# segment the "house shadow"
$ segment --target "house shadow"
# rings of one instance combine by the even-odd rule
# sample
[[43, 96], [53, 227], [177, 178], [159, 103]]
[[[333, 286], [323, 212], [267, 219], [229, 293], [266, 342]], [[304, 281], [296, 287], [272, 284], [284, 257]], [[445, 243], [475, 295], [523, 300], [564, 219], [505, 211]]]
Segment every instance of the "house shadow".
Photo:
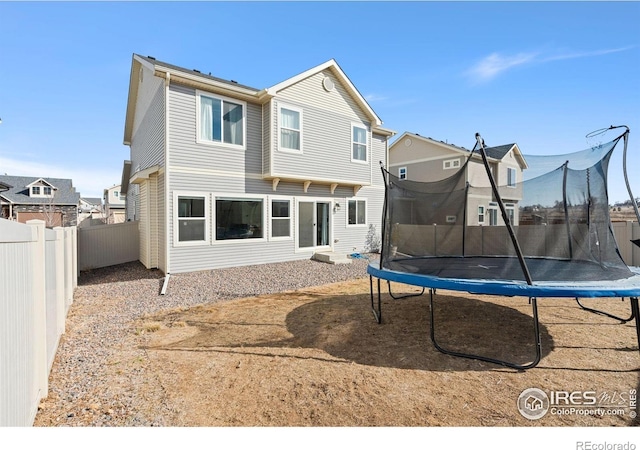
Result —
[[158, 279], [161, 286], [164, 276], [160, 270], [154, 269], [146, 269], [143, 264], [138, 261], [131, 262], [100, 268], [81, 271], [78, 280], [78, 286], [85, 286], [107, 284], [117, 282], [151, 279]]

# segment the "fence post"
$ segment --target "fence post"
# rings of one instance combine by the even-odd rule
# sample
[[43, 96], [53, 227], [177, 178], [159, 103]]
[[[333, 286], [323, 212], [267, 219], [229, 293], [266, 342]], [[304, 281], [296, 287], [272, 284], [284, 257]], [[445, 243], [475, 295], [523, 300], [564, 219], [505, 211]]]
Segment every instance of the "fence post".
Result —
[[33, 296], [34, 344], [34, 354], [35, 360], [34, 369], [36, 373], [34, 378], [38, 391], [36, 402], [41, 398], [46, 397], [48, 390], [48, 378], [46, 320], [46, 266], [45, 247], [46, 243], [45, 232], [45, 222], [41, 220], [28, 220], [27, 224], [36, 229], [37, 240], [34, 244], [33, 249], [33, 277], [32, 282]]
[[77, 225], [72, 228], [72, 250], [73, 272], [72, 270], [73, 276], [73, 288], [77, 287], [78, 278], [79, 276], [78, 253], [78, 246]]
[[66, 329], [65, 289], [64, 285], [65, 281], [65, 273], [64, 269], [65, 265], [64, 230], [62, 227], [55, 227], [54, 230], [56, 234], [55, 249], [55, 254], [56, 286], [56, 306], [58, 322], [57, 325], [57, 331], [59, 335], [63, 334]]
[[64, 274], [65, 280], [64, 284], [65, 288], [65, 316], [68, 311], [73, 301], [73, 265], [72, 254], [73, 248], [70, 228], [65, 228], [64, 230], [65, 264], [64, 262], [65, 272]]

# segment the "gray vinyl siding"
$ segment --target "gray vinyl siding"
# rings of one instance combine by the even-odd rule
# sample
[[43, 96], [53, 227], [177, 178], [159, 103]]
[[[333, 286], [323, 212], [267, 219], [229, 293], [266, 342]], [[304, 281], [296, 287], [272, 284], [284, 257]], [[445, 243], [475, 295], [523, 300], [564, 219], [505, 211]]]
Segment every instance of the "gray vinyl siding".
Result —
[[213, 170], [243, 174], [250, 173], [260, 177], [262, 173], [262, 109], [260, 105], [246, 104], [246, 135], [245, 150], [218, 145], [197, 143], [196, 116], [196, 91], [192, 88], [176, 85], [171, 85], [169, 95], [170, 110], [169, 139], [171, 145], [168, 164], [171, 167], [190, 167], [207, 170]]
[[[296, 199], [318, 199], [341, 203], [341, 210], [331, 211], [332, 229], [331, 241], [335, 250], [347, 252], [363, 251], [368, 227], [347, 227], [347, 199], [354, 197], [352, 186], [339, 185], [331, 194], [330, 184], [313, 182], [305, 194], [302, 182], [282, 180], [274, 191], [271, 179], [263, 179], [263, 171], [269, 168], [270, 131], [271, 117], [275, 101], [263, 106], [246, 102], [246, 140], [244, 149], [197, 143], [196, 124], [196, 89], [172, 84], [169, 90], [169, 148], [167, 165], [168, 179], [161, 175], [158, 181], [159, 210], [165, 210], [169, 217], [167, 235], [163, 235], [163, 222], [158, 225], [157, 235], [160, 242], [158, 250], [160, 265], [167, 251], [170, 256], [169, 271], [175, 273], [311, 258], [315, 250], [297, 250], [296, 245], [297, 223]], [[351, 122], [363, 122], [363, 113], [354, 111], [350, 99], [336, 108], [338, 112], [332, 118], [329, 105], [325, 109], [315, 106], [304, 106], [305, 152], [317, 145], [318, 159], [293, 167], [302, 176], [319, 176], [318, 167], [327, 166], [326, 178], [340, 178], [369, 185], [375, 178], [379, 178], [379, 160], [386, 161], [386, 139], [379, 136], [369, 136], [369, 164], [358, 164], [360, 171], [354, 181], [355, 170], [346, 169], [335, 162], [334, 149], [339, 145], [328, 145], [325, 134], [330, 135], [334, 125], [338, 122], [344, 131], [340, 138], [341, 151], [351, 165]], [[230, 241], [215, 241], [215, 196], [232, 196], [241, 194], [255, 196], [265, 201], [264, 240], [247, 239]], [[175, 226], [175, 195], [180, 192], [202, 193], [207, 196], [209, 204], [209, 229], [208, 242], [200, 245], [176, 245]], [[286, 240], [269, 240], [270, 226], [269, 199], [290, 199], [292, 230], [292, 237]], [[384, 190], [380, 179], [371, 187], [365, 186], [357, 194], [358, 198], [367, 198], [367, 221], [376, 225], [380, 222]], [[170, 183], [168, 188], [168, 204], [162, 205], [166, 178]], [[313, 140], [313, 132], [317, 128], [317, 139]], [[323, 122], [321, 126], [313, 126], [316, 121]], [[169, 248], [163, 249], [164, 242], [168, 242]], [[290, 97], [286, 103], [294, 104]], [[316, 101], [311, 95], [308, 101]]]
[[[316, 178], [347, 180], [356, 183], [368, 184], [372, 181], [370, 177], [371, 151], [371, 131], [369, 119], [330, 70], [325, 70], [284, 89], [272, 101], [271, 139], [272, 149], [265, 148], [272, 158], [272, 176], [293, 176], [300, 177], [309, 176], [309, 167], [313, 167], [313, 173]], [[278, 129], [278, 110], [280, 103], [302, 109], [302, 154], [278, 151], [279, 134]], [[351, 161], [352, 147], [352, 123], [360, 124], [368, 128], [368, 160], [366, 164]], [[330, 92], [325, 91], [321, 83], [326, 75], [334, 81], [335, 89]]]
[[140, 84], [131, 143], [131, 149], [132, 175], [138, 169], [143, 170], [154, 165], [164, 165], [165, 108], [164, 101], [164, 81], [160, 78], [153, 76], [150, 71], [145, 71], [144, 81]]

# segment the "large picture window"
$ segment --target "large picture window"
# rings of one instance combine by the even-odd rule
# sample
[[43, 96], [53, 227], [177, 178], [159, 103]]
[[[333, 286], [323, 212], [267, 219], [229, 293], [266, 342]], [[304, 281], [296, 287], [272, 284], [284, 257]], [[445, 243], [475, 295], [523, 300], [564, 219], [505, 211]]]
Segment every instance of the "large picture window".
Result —
[[279, 110], [280, 112], [279, 117], [280, 138], [279, 147], [283, 150], [302, 151], [302, 111], [289, 107], [281, 106]]
[[254, 239], [263, 238], [264, 228], [263, 199], [227, 198], [217, 197], [216, 200], [216, 240], [249, 239]]
[[236, 146], [244, 146], [244, 135], [245, 107], [242, 102], [200, 94], [199, 95], [199, 125], [198, 136], [200, 141], [221, 143]]
[[276, 238], [280, 238], [291, 237], [291, 205], [289, 200], [271, 200], [271, 237]]
[[348, 225], [366, 225], [366, 200], [348, 200]]
[[361, 126], [356, 125], [352, 125], [352, 160], [366, 162], [367, 160], [367, 129]]
[[183, 243], [207, 242], [207, 202], [205, 196], [177, 195], [177, 241]]

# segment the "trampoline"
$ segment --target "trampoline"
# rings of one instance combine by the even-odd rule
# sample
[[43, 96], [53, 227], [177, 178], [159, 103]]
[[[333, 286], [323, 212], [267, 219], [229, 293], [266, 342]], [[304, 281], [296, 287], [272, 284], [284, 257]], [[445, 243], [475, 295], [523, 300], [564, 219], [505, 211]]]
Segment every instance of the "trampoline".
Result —
[[[640, 328], [638, 300], [640, 296], [640, 268], [627, 266], [620, 253], [610, 220], [607, 187], [607, 170], [610, 157], [619, 142], [624, 142], [623, 173], [638, 222], [640, 218], [627, 178], [626, 157], [629, 129], [625, 126], [613, 126], [591, 134], [587, 137], [613, 132], [622, 128], [624, 132], [605, 144], [599, 144], [582, 151], [551, 156], [523, 155], [515, 145], [486, 148], [483, 139], [476, 133], [476, 146], [464, 156], [464, 162], [452, 175], [428, 182], [400, 179], [381, 167], [385, 183], [380, 260], [369, 263], [371, 309], [378, 323], [382, 323], [381, 280], [386, 280], [391, 298], [398, 299], [422, 295], [428, 288], [430, 301], [430, 336], [436, 349], [445, 354], [498, 364], [520, 370], [536, 367], [541, 358], [541, 343], [537, 303], [538, 298], [575, 298], [579, 306], [588, 312], [601, 314], [624, 323], [634, 320], [638, 344], [640, 350]], [[437, 289], [468, 292], [473, 294], [526, 297], [531, 305], [535, 354], [530, 363], [522, 364], [446, 349], [437, 342], [434, 318], [434, 298]], [[613, 298], [629, 298], [630, 316], [625, 318], [583, 306], [579, 298]], [[422, 288], [417, 294], [394, 295], [391, 288], [391, 281]], [[637, 239], [630, 242], [640, 247]]]

